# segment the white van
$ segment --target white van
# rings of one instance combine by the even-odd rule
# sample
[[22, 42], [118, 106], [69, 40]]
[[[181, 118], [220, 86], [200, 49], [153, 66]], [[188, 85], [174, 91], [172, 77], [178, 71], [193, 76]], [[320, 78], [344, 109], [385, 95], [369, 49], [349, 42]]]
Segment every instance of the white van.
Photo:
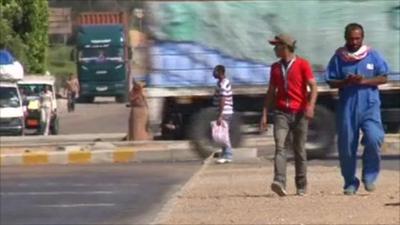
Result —
[[18, 81], [18, 86], [21, 91], [21, 93], [24, 97], [26, 106], [25, 127], [28, 130], [36, 130], [38, 135], [43, 132], [43, 128], [41, 125], [40, 95], [46, 86], [53, 93], [52, 116], [50, 122], [50, 133], [54, 135], [58, 134], [59, 130], [59, 120], [57, 106], [55, 84], [55, 78], [51, 76], [41, 75], [26, 75], [23, 80]]
[[0, 136], [11, 135], [23, 135], [25, 126], [23, 104], [21, 96], [16, 81], [0, 81]]

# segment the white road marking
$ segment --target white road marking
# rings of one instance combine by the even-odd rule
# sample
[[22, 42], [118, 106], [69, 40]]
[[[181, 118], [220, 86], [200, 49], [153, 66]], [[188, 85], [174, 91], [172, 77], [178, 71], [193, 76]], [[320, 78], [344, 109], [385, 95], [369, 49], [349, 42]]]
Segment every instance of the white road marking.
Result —
[[[73, 187], [92, 187], [99, 186], [103, 187], [108, 186], [106, 187], [118, 186], [116, 185], [120, 186], [121, 184], [112, 183], [108, 183], [100, 184], [102, 183], [97, 184], [83, 183], [62, 183], [48, 182], [46, 183], [18, 183], [17, 186], [22, 187], [41, 186], [54, 186]], [[139, 184], [135, 184], [122, 184], [122, 186], [139, 186]]]
[[109, 203], [82, 203], [80, 204], [63, 204], [45, 205], [36, 205], [36, 206], [44, 208], [68, 208], [85, 207], [113, 207], [117, 204]]
[[55, 195], [89, 195], [108, 194], [113, 194], [116, 192], [110, 191], [96, 191], [84, 192], [74, 191], [76, 192], [70, 191], [65, 191], [63, 192], [1, 192], [0, 195], [3, 196], [22, 196], [26, 195], [30, 196], [41, 195], [50, 195], [48, 196]]

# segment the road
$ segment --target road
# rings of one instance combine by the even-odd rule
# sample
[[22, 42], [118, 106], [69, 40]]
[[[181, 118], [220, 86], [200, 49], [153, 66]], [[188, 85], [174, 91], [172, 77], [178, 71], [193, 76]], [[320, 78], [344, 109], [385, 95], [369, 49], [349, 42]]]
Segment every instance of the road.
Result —
[[125, 106], [125, 104], [119, 104], [114, 102], [114, 98], [97, 98], [94, 104], [76, 104], [76, 111], [71, 113], [66, 112], [65, 109], [61, 110], [60, 117], [60, 134], [74, 134], [97, 133], [123, 133], [128, 131], [128, 118], [130, 109]]
[[19, 224], [29, 225], [38, 224], [58, 225], [65, 224], [149, 224], [160, 210], [162, 206], [191, 176], [200, 166], [199, 161], [189, 163], [176, 163], [172, 164], [164, 163], [129, 164], [113, 164], [78, 166], [48, 166], [26, 167], [1, 167], [1, 214], [0, 224], [10, 225]]

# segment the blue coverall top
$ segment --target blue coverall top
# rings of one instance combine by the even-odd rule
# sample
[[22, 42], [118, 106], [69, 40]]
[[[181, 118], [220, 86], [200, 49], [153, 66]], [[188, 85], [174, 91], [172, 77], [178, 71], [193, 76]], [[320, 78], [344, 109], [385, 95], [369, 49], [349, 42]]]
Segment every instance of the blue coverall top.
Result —
[[[381, 75], [387, 75], [389, 71], [388, 65], [381, 55], [373, 49], [369, 49], [367, 56], [360, 60], [356, 61], [346, 61], [340, 57], [338, 53], [333, 56], [329, 62], [326, 74], [326, 81], [337, 80], [342, 80], [351, 74], [355, 74], [363, 76], [365, 78], [370, 78]], [[354, 112], [360, 116], [374, 108], [379, 110], [380, 104], [379, 91], [376, 86], [358, 85], [352, 85], [339, 89], [339, 113], [343, 116], [342, 119], [346, 119], [352, 117], [347, 113]]]

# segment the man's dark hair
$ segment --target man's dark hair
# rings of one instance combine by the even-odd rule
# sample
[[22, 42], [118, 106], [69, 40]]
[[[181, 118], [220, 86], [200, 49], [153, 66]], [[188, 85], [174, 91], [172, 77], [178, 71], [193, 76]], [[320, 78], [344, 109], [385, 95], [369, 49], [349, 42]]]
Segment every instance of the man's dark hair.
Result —
[[364, 31], [363, 26], [357, 23], [352, 23], [348, 24], [345, 28], [345, 32], [344, 37], [347, 38], [350, 32], [357, 29], [361, 30], [363, 38], [364, 36]]
[[215, 71], [222, 74], [225, 74], [225, 67], [222, 65], [218, 65], [215, 67]]
[[297, 42], [294, 42], [292, 46], [290, 45], [286, 45], [288, 49], [291, 53], [295, 53], [294, 52], [296, 48], [295, 43]]

